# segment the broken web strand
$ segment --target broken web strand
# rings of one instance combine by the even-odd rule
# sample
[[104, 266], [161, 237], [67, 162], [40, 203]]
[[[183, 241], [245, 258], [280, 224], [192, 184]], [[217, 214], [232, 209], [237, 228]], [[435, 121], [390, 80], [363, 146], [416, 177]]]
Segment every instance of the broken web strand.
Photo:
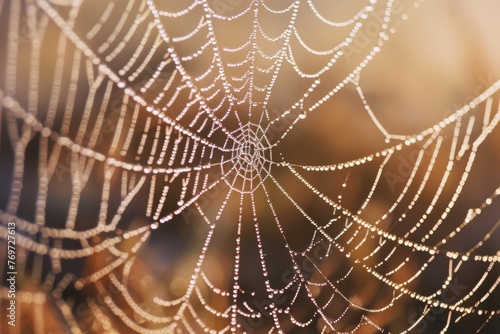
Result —
[[[389, 139], [393, 137], [385, 130], [369, 107], [365, 100], [359, 87], [359, 77], [362, 71], [368, 64], [381, 50], [385, 43], [389, 40], [389, 36], [388, 32], [392, 33], [396, 32], [395, 28], [390, 28], [389, 23], [391, 20], [391, 9], [394, 5], [394, 1], [387, 1], [383, 19], [382, 29], [376, 43], [358, 65], [339, 83], [325, 95], [315, 103], [312, 104], [309, 108], [305, 109], [304, 104], [307, 99], [321, 83], [320, 76], [332, 68], [337, 61], [344, 53], [344, 49], [349, 47], [355, 39], [363, 26], [362, 20], [367, 18], [366, 12], [373, 10], [373, 6], [367, 6], [368, 10], [365, 8], [363, 15], [359, 15], [358, 22], [354, 21], [348, 23], [351, 24], [356, 23], [346, 39], [337, 45], [335, 48], [324, 53], [316, 51], [317, 54], [327, 54], [335, 52], [335, 54], [321, 70], [313, 74], [307, 74], [302, 71], [294, 60], [290, 49], [290, 56], [288, 60], [292, 65], [296, 73], [303, 78], [316, 78], [307, 91], [291, 108], [271, 121], [267, 129], [274, 123], [291, 113], [292, 110], [298, 109], [298, 114], [289, 127], [273, 145], [276, 146], [291, 130], [298, 121], [305, 119], [308, 113], [313, 111], [331, 98], [350, 83], [355, 85], [369, 115], [382, 133]], [[297, 34], [301, 45], [307, 50], [311, 50], [301, 40]], [[399, 136], [393, 136], [396, 138], [401, 139]], [[373, 5], [377, 1], [371, 1]]]

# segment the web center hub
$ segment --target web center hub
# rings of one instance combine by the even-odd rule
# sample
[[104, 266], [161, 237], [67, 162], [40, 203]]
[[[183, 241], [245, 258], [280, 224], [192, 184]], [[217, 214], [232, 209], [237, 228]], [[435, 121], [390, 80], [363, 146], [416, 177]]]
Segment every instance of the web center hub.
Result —
[[253, 124], [247, 124], [231, 133], [234, 139], [228, 139], [224, 146], [232, 151], [230, 161], [222, 161], [221, 167], [223, 175], [225, 175], [224, 180], [232, 189], [241, 193], [249, 193], [257, 189], [270, 173], [271, 169], [272, 154], [269, 142], [262, 128]]

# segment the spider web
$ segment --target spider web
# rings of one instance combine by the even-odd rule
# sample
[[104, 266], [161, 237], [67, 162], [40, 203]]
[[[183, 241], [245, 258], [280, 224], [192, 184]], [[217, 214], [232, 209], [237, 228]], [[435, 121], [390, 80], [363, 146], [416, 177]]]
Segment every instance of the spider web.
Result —
[[[420, 332], [427, 330], [454, 332], [461, 328], [490, 333], [498, 323], [498, 268], [499, 181], [494, 175], [473, 206], [462, 198], [476, 188], [474, 178], [486, 167], [480, 156], [495, 148], [500, 116], [497, 81], [432, 126], [410, 135], [395, 133], [385, 126], [363, 89], [363, 71], [380, 54], [402, 21], [419, 9], [421, 2], [359, 1], [355, 11], [336, 12], [332, 4], [315, 0], [278, 2], [264, 1], [113, 1], [17, 0], [0, 2], [1, 30], [1, 168], [0, 224], [2, 277], [6, 276], [7, 225], [14, 221], [17, 231], [18, 326], [43, 332], [163, 332], [167, 333], [232, 332], [289, 332], [303, 330], [323, 333]], [[333, 113], [332, 100], [347, 90], [352, 92], [382, 141], [380, 147], [351, 159], [309, 165], [299, 152], [302, 146], [289, 138], [317, 114]], [[362, 49], [356, 43], [366, 27], [379, 29]], [[308, 150], [318, 150], [326, 161], [333, 156], [324, 148], [306, 144], [309, 138], [301, 137]], [[7, 288], [2, 285], [2, 301], [7, 301]]]

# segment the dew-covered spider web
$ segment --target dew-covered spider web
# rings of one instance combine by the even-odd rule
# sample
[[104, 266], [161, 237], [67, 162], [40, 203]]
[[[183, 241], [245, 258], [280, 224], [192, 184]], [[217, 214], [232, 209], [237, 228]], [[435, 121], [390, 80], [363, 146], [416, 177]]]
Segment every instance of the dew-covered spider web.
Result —
[[[500, 82], [494, 77], [461, 103], [424, 121], [411, 115], [411, 105], [394, 112], [366, 87], [384, 86], [384, 77], [366, 80], [377, 69], [395, 67], [397, 62], [377, 63], [394, 52], [393, 39], [430, 3], [419, 1], [366, 0], [352, 1], [188, 0], [184, 1], [0, 0], [0, 97], [1, 101], [0, 190], [0, 243], [2, 287], [2, 333], [154, 333], [292, 332], [297, 333], [497, 333], [499, 327], [500, 239], [500, 145]], [[7, 280], [7, 242], [10, 223], [16, 227], [16, 326], [6, 325], [5, 311], [9, 302]], [[408, 88], [410, 79], [401, 75], [396, 85]], [[427, 78], [419, 83], [424, 86], [440, 78]], [[427, 18], [419, 18], [423, 34]]]

